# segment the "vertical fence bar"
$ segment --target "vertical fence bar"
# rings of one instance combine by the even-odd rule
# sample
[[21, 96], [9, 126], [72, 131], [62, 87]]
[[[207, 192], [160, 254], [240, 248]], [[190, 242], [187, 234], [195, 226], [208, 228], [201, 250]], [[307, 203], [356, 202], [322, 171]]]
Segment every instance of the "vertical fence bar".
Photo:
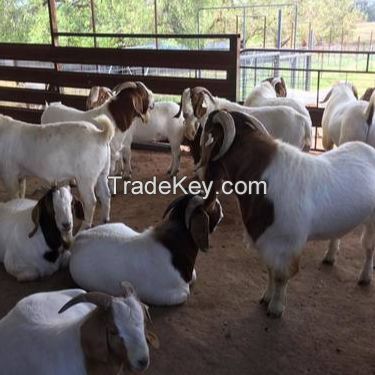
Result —
[[230, 36], [230, 52], [232, 59], [231, 65], [227, 71], [227, 80], [232, 83], [228, 94], [228, 99], [232, 101], [237, 101], [238, 92], [240, 76], [240, 52], [241, 48], [240, 43], [241, 37], [240, 35]]
[[[317, 93], [316, 106], [318, 109], [319, 105], [319, 99], [320, 87], [321, 71], [319, 70], [318, 69], [317, 87]], [[319, 126], [315, 125], [314, 149], [316, 150], [317, 149], [318, 135], [318, 127]]]

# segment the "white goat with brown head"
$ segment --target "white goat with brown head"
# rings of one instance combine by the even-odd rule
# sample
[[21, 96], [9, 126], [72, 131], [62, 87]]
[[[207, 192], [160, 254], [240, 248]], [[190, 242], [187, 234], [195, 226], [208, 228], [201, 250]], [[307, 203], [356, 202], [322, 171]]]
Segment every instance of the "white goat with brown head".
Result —
[[88, 293], [80, 289], [75, 289], [33, 294], [21, 300], [0, 322], [0, 361], [3, 374], [74, 375], [100, 374], [113, 375], [122, 374], [126, 371], [144, 371], [149, 365], [149, 351], [147, 340], [156, 346], [158, 345], [156, 336], [146, 331], [144, 308], [137, 298], [133, 289], [128, 283], [123, 283], [118, 297], [113, 297], [107, 294], [95, 292]]
[[309, 149], [311, 144], [311, 121], [296, 111], [292, 108], [285, 106], [270, 106], [255, 108], [240, 105], [223, 98], [215, 97], [206, 89], [202, 87], [196, 87], [192, 89], [188, 88], [182, 93], [180, 109], [176, 116], [180, 116], [182, 112], [185, 122], [185, 128], [191, 132], [184, 134], [189, 140], [193, 140], [198, 129], [199, 125], [204, 125], [210, 113], [215, 110], [225, 110], [242, 112], [253, 116], [264, 124], [271, 136], [305, 150]]
[[71, 194], [69, 186], [59, 188], [55, 187], [48, 190], [39, 201], [24, 199], [17, 199], [0, 204], [0, 262], [4, 263], [6, 271], [16, 277], [18, 281], [30, 281], [42, 277], [49, 276], [61, 267], [68, 265], [69, 253], [64, 250], [70, 247], [73, 240], [73, 211], [79, 219], [83, 220], [83, 210], [81, 202]]

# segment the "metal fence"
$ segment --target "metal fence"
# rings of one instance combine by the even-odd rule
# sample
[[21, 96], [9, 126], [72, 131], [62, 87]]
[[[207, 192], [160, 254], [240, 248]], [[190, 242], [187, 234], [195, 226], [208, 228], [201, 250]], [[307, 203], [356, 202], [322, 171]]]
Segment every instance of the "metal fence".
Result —
[[[240, 77], [241, 77], [239, 100], [244, 101], [253, 88], [264, 79], [273, 76], [284, 76], [288, 89], [288, 96], [298, 98], [308, 107], [314, 126], [314, 135], [313, 150], [322, 150], [321, 141], [321, 120], [324, 108], [321, 102], [334, 83], [338, 81], [348, 81], [355, 84], [361, 96], [368, 87], [375, 87], [375, 65], [374, 52], [366, 51], [334, 51], [298, 49], [247, 49], [241, 51]], [[248, 56], [245, 64], [241, 55]]]

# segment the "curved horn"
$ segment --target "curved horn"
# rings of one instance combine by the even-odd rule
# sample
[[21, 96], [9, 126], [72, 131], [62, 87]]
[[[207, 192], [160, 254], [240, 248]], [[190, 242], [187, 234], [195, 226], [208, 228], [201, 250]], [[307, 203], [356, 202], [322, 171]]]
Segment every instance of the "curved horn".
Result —
[[190, 226], [190, 220], [193, 213], [197, 207], [202, 206], [204, 205], [204, 201], [202, 197], [198, 195], [194, 195], [190, 200], [185, 210], [185, 225], [188, 230]]
[[90, 303], [94, 304], [99, 307], [101, 307], [105, 309], [107, 309], [111, 306], [112, 298], [112, 297], [107, 294], [98, 292], [91, 292], [87, 293], [83, 293], [73, 298], [69, 301], [60, 309], [58, 313], [62, 313], [73, 306], [80, 303]]
[[228, 150], [232, 144], [234, 140], [236, 132], [235, 127], [234, 121], [231, 115], [228, 112], [220, 111], [214, 115], [212, 121], [220, 124], [224, 132], [223, 143], [218, 153], [212, 160], [215, 161], [222, 157]]
[[256, 129], [260, 131], [266, 135], [271, 137], [270, 134], [261, 121], [260, 121], [255, 117], [251, 115], [243, 113], [247, 118], [248, 116], [249, 122], [253, 125], [254, 125]]
[[333, 89], [332, 87], [324, 99], [319, 103], [326, 103], [329, 99], [331, 97], [333, 90]]
[[91, 88], [86, 102], [87, 107], [91, 106], [91, 104], [97, 101], [99, 96], [99, 86], [95, 86]]
[[137, 88], [137, 84], [135, 82], [131, 81], [127, 81], [120, 84], [116, 85], [112, 91], [115, 95], [119, 93], [121, 91], [127, 88]]
[[209, 98], [212, 102], [214, 104], [216, 104], [215, 100], [212, 94], [208, 89], [204, 88], [202, 88], [201, 91], [207, 94]]
[[188, 197], [184, 195], [177, 198], [168, 205], [168, 206], [164, 212], [162, 218], [164, 219], [167, 214], [183, 200], [187, 198]]

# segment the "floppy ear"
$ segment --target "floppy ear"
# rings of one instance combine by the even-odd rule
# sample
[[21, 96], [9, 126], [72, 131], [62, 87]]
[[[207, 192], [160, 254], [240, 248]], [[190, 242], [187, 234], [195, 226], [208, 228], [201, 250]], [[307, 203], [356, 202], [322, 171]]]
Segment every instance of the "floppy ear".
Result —
[[37, 231], [39, 226], [40, 214], [40, 206], [39, 201], [33, 209], [31, 215], [32, 220], [35, 226], [33, 230], [28, 234], [28, 237], [31, 238], [34, 236]]
[[81, 335], [81, 343], [82, 349], [86, 357], [100, 362], [107, 362], [109, 357], [108, 340], [107, 334], [106, 317], [107, 311], [106, 313], [103, 309], [97, 308], [90, 316], [81, 327], [80, 331]]
[[153, 348], [158, 349], [160, 348], [160, 342], [158, 336], [154, 333], [150, 331], [147, 330], [146, 333], [146, 339], [149, 345], [151, 345]]
[[132, 102], [133, 108], [137, 115], [141, 117], [142, 121], [144, 121], [145, 117], [144, 113], [143, 112], [143, 102], [141, 97], [139, 96], [141, 95], [133, 94], [132, 97]]
[[327, 94], [325, 98], [319, 103], [323, 103], [322, 104], [327, 102], [330, 98], [332, 94], [333, 88], [331, 88], [329, 92]]
[[200, 93], [198, 97], [198, 99], [197, 103], [195, 107], [195, 114], [197, 118], [201, 118], [202, 117], [206, 114], [207, 110], [207, 105], [205, 102], [203, 93]]
[[75, 216], [80, 220], [85, 220], [84, 214], [84, 210], [82, 202], [77, 198], [78, 197], [73, 196], [73, 207]]
[[209, 247], [209, 217], [207, 213], [202, 209], [198, 209], [192, 216], [190, 222], [190, 232], [192, 236], [194, 241], [200, 250], [206, 252]]

